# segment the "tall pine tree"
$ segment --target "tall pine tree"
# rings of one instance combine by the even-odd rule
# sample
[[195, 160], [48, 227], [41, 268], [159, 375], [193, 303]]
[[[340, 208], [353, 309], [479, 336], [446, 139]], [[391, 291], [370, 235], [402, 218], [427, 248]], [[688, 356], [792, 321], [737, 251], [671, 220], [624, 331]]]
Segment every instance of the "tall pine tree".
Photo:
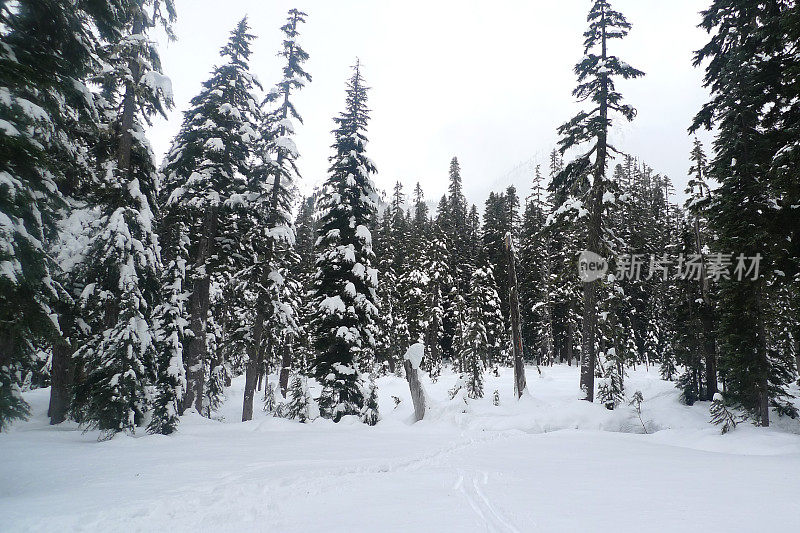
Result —
[[357, 61], [347, 85], [345, 111], [335, 118], [334, 142], [329, 175], [319, 201], [320, 212], [317, 269], [313, 292], [315, 307], [311, 323], [315, 333], [316, 354], [312, 372], [322, 387], [319, 403], [322, 416], [339, 421], [344, 415], [359, 415], [365, 402], [362, 369], [373, 364], [375, 340], [375, 322], [378, 315], [376, 290], [378, 285], [377, 272], [373, 265], [372, 237], [368, 227], [375, 213], [375, 192], [371, 177], [376, 171], [375, 165], [366, 155], [366, 131], [368, 123], [367, 90]]
[[[594, 107], [589, 111], [582, 111], [557, 130], [562, 137], [559, 143], [562, 154], [571, 149], [589, 143], [590, 147], [568, 165], [568, 172], [586, 176], [592, 185], [583, 201], [587, 215], [588, 236], [585, 249], [601, 256], [604, 252], [604, 223], [603, 218], [605, 195], [607, 188], [606, 178], [608, 157], [617, 151], [608, 143], [608, 133], [611, 126], [611, 113], [616, 112], [629, 121], [635, 117], [635, 110], [622, 102], [622, 96], [616, 89], [614, 77], [628, 79], [642, 77], [643, 73], [608, 53], [608, 41], [627, 36], [631, 26], [622, 14], [612, 9], [607, 0], [595, 0], [588, 16], [589, 28], [584, 34], [584, 58], [575, 67], [579, 84], [572, 94], [581, 101], [590, 100]], [[597, 299], [600, 280], [584, 283], [581, 368], [580, 385], [586, 400], [592, 401], [594, 397], [594, 383], [596, 352], [596, 331], [598, 312], [598, 303]]]

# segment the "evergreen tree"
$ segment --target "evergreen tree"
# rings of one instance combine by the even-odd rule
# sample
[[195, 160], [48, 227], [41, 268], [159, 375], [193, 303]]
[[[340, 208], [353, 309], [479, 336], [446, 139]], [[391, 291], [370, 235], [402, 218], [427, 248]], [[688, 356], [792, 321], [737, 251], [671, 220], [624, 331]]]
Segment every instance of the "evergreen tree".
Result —
[[295, 250], [299, 259], [299, 264], [300, 278], [304, 287], [309, 287], [315, 271], [314, 267], [315, 261], [314, 247], [317, 237], [317, 223], [315, 215], [316, 194], [304, 198], [300, 201], [300, 205], [294, 226], [296, 235], [295, 242]]
[[[242, 19], [231, 33], [228, 43], [220, 51], [226, 62], [215, 68], [199, 94], [192, 99], [189, 110], [185, 112], [182, 126], [165, 159], [163, 169], [165, 188], [163, 206], [164, 215], [185, 221], [189, 230], [190, 240], [187, 282], [190, 294], [188, 305], [189, 321], [184, 348], [187, 388], [180, 411], [193, 407], [202, 414], [205, 389], [205, 370], [209, 353], [207, 342], [212, 278], [229, 266], [223, 263], [234, 256], [221, 253], [221, 248], [241, 240], [235, 233], [239, 218], [233, 214], [239, 208], [247, 185], [241, 177], [250, 175], [253, 146], [258, 134], [260, 111], [253, 91], [260, 86], [249, 71], [250, 43], [255, 37], [249, 33], [246, 19]], [[224, 239], [234, 235], [235, 239]]]
[[[561, 153], [589, 142], [592, 147], [567, 166], [567, 173], [590, 178], [591, 187], [583, 203], [587, 212], [588, 235], [586, 245], [588, 251], [602, 255], [604, 201], [607, 189], [606, 176], [608, 156], [616, 151], [608, 142], [608, 132], [611, 125], [610, 112], [617, 112], [629, 121], [635, 117], [635, 109], [622, 103], [622, 96], [615, 88], [614, 77], [628, 79], [642, 77], [643, 73], [612, 55], [608, 55], [608, 40], [625, 38], [631, 27], [622, 14], [612, 9], [607, 0], [595, 0], [588, 16], [589, 28], [584, 34], [584, 58], [575, 67], [579, 84], [572, 94], [582, 101], [590, 100], [594, 106], [590, 112], [582, 111], [559, 128]], [[582, 343], [581, 386], [586, 400], [592, 401], [594, 397], [594, 381], [596, 350], [597, 296], [599, 280], [584, 283], [584, 299]]]
[[306, 423], [310, 419], [309, 408], [311, 400], [306, 383], [300, 375], [296, 375], [291, 381], [290, 392], [290, 400], [286, 409], [286, 417], [292, 419], [297, 420], [302, 423]]
[[447, 241], [449, 252], [449, 264], [459, 291], [463, 295], [468, 293], [471, 274], [470, 263], [467, 225], [468, 221], [468, 205], [463, 192], [463, 184], [461, 174], [461, 168], [457, 158], [453, 157], [450, 164], [449, 173], [449, 181], [446, 212], [440, 214], [441, 222]]
[[425, 342], [426, 332], [428, 328], [428, 312], [427, 308], [429, 277], [425, 270], [427, 249], [427, 243], [429, 238], [430, 224], [428, 217], [428, 210], [421, 187], [418, 182], [414, 192], [413, 212], [409, 222], [407, 245], [403, 260], [402, 276], [399, 284], [404, 301], [404, 312], [410, 343]]
[[548, 215], [543, 232], [543, 237], [548, 243], [547, 254], [552, 260], [548, 298], [551, 306], [551, 319], [553, 326], [553, 349], [555, 358], [571, 365], [574, 359], [579, 357], [581, 344], [580, 314], [582, 295], [581, 283], [575, 275], [578, 255], [583, 247], [582, 243], [585, 239], [585, 225], [579, 224], [576, 217], [581, 212], [574, 201], [574, 197], [586, 194], [588, 186], [584, 176], [574, 174], [574, 167], [564, 167], [559, 151], [554, 150], [551, 154], [550, 176], [551, 180], [548, 186], [548, 200], [552, 207], [552, 212]]
[[[271, 348], [276, 349], [298, 335], [297, 310], [286, 286], [288, 263], [296, 259], [292, 250], [295, 238], [291, 212], [294, 192], [294, 177], [299, 177], [296, 161], [299, 156], [293, 137], [295, 130], [293, 120], [303, 123], [291, 98], [312, 77], [302, 68], [309, 56], [298, 43], [298, 25], [305, 21], [306, 13], [291, 9], [286, 23], [280, 28], [284, 35], [283, 46], [280, 56], [285, 60], [282, 79], [268, 95], [266, 104], [275, 106], [274, 110], [266, 114], [262, 130], [261, 163], [256, 170], [251, 188], [256, 199], [251, 202], [254, 217], [251, 247], [258, 260], [249, 274], [257, 285], [255, 319], [251, 342], [247, 349], [248, 358], [242, 420], [252, 420], [254, 394], [261, 361], [259, 356], [265, 348], [265, 339], [270, 339]], [[288, 369], [288, 360], [283, 366]]]
[[[65, 281], [51, 259], [58, 252], [47, 249], [55, 236], [57, 222], [66, 215], [62, 210], [70, 196], [93, 179], [94, 169], [86, 148], [98, 141], [99, 114], [87, 80], [99, 67], [99, 45], [94, 25], [101, 27], [104, 35], [118, 31], [118, 26], [105, 3], [68, 4], [55, 0], [24, 1], [0, 3], [0, 31], [3, 37], [0, 53], [0, 118], [5, 126], [0, 131], [0, 172], [4, 177], [0, 186], [0, 321], [0, 431], [12, 421], [26, 416], [29, 408], [19, 394], [20, 370], [31, 361], [36, 343], [52, 341], [56, 345], [69, 347], [56, 355], [56, 371], [61, 367], [67, 372], [71, 350], [65, 321], [55, 322], [56, 313], [63, 307], [73, 309], [71, 294], [62, 290], [56, 281]], [[59, 393], [57, 423], [63, 420], [68, 402], [66, 382], [56, 384], [53, 391]]]
[[783, 29], [788, 15], [795, 7], [782, 2], [755, 3], [738, 0], [715, 0], [703, 14], [702, 27], [713, 36], [695, 56], [696, 67], [708, 61], [704, 82], [711, 91], [711, 100], [704, 105], [693, 121], [691, 130], [716, 127], [715, 156], [709, 163], [708, 174], [720, 183], [708, 208], [710, 223], [718, 236], [717, 253], [746, 257], [762, 256], [759, 275], [740, 280], [735, 275], [719, 281], [718, 339], [720, 373], [724, 375], [727, 400], [742, 406], [762, 426], [769, 426], [770, 405], [796, 414], [788, 400], [787, 384], [795, 369], [786, 366], [786, 359], [770, 350], [769, 336], [775, 325], [775, 290], [785, 282], [775, 274], [773, 258], [781, 257], [783, 231], [775, 232], [772, 222], [781, 216], [782, 209], [773, 195], [770, 178], [776, 156], [784, 146], [778, 140], [784, 127], [780, 114], [784, 111], [786, 52], [794, 43]]
[[369, 392], [365, 396], [365, 402], [361, 412], [361, 421], [369, 426], [375, 426], [380, 420], [378, 405], [377, 387], [372, 379], [369, 386]]
[[402, 228], [399, 236], [396, 229], [394, 209], [390, 206], [384, 212], [380, 229], [378, 233], [379, 238], [376, 244], [378, 269], [381, 275], [377, 294], [379, 299], [381, 312], [378, 321], [380, 330], [383, 334], [377, 339], [376, 352], [377, 363], [386, 365], [391, 372], [397, 371], [402, 364], [402, 356], [408, 344], [409, 335], [401, 307], [401, 295], [397, 270], [397, 265], [401, 260], [397, 248], [402, 238]]
[[171, 256], [164, 270], [162, 288], [162, 295], [164, 299], [157, 309], [155, 314], [159, 322], [157, 342], [157, 359], [158, 377], [152, 417], [147, 429], [152, 433], [170, 434], [176, 430], [179, 419], [180, 406], [186, 386], [185, 370], [183, 358], [184, 328], [188, 325], [185, 316], [187, 295], [185, 291], [186, 271], [186, 261], [189, 243], [184, 225], [179, 220], [171, 226], [172, 238], [162, 242], [169, 251]]
[[123, 14], [124, 25], [117, 41], [110, 42], [103, 54], [106, 66], [99, 80], [102, 88], [99, 103], [102, 113], [101, 141], [93, 147], [100, 167], [93, 200], [100, 206], [100, 216], [94, 227], [96, 234], [89, 244], [89, 250], [80, 275], [85, 287], [81, 295], [81, 308], [90, 332], [82, 347], [76, 354], [86, 371], [85, 381], [78, 385], [76, 408], [82, 423], [105, 431], [108, 437], [119, 431], [135, 432], [151, 402], [147, 388], [157, 379], [156, 340], [158, 335], [154, 322], [154, 310], [160, 299], [160, 248], [154, 225], [154, 217], [158, 180], [152, 152], [145, 139], [144, 126], [155, 113], [165, 115], [165, 108], [171, 105], [171, 85], [161, 72], [159, 57], [153, 43], [144, 38], [148, 29], [159, 20], [158, 5], [151, 2], [133, 2]]
[[471, 292], [470, 296], [471, 304], [478, 308], [485, 338], [485, 349], [479, 351], [484, 367], [501, 365], [506, 366], [512, 366], [508, 344], [509, 333], [502, 315], [500, 298], [498, 294], [497, 286], [490, 266], [486, 264], [485, 268], [478, 268], [474, 271], [471, 282]]
[[545, 227], [548, 208], [540, 167], [536, 165], [532, 191], [526, 202], [520, 236], [520, 282], [521, 317], [523, 342], [529, 358], [533, 358], [540, 364], [552, 364], [554, 357], [554, 336], [552, 316], [552, 295], [551, 278], [554, 264], [550, 252], [550, 239]]
[[453, 280], [447, 261], [448, 251], [444, 234], [438, 224], [434, 226], [427, 250], [424, 256], [423, 270], [428, 280], [426, 295], [426, 304], [425, 322], [426, 326], [425, 337], [426, 355], [423, 361], [423, 369], [429, 373], [432, 379], [436, 379], [441, 371], [443, 361], [450, 346], [447, 342], [444, 329], [445, 311], [448, 305], [447, 296], [453, 288]]
[[473, 274], [472, 283], [471, 304], [468, 309], [466, 318], [463, 324], [464, 334], [464, 341], [460, 347], [462, 351], [461, 359], [463, 376], [466, 386], [468, 397], [473, 399], [482, 398], [484, 394], [484, 379], [483, 374], [486, 367], [486, 362], [489, 358], [489, 344], [487, 336], [487, 329], [484, 322], [486, 317], [482, 303], [485, 303], [485, 293], [482, 284], [484, 273], [480, 268]]
[[372, 364], [374, 358], [376, 309], [377, 272], [373, 266], [372, 238], [368, 227], [375, 211], [375, 192], [370, 176], [377, 170], [366, 154], [366, 131], [369, 115], [367, 104], [367, 90], [360, 72], [360, 66], [357, 62], [347, 86], [346, 110], [334, 119], [336, 123], [334, 149], [329, 174], [319, 202], [320, 207], [317, 270], [313, 290], [315, 308], [312, 323], [315, 334], [316, 357], [313, 363], [314, 376], [323, 388], [319, 402], [322, 416], [338, 421], [345, 415], [358, 415], [364, 404], [360, 367]]
[[737, 422], [736, 417], [726, 408], [724, 399], [722, 395], [716, 392], [710, 407], [711, 423], [721, 426], [721, 432], [723, 435], [736, 428]]

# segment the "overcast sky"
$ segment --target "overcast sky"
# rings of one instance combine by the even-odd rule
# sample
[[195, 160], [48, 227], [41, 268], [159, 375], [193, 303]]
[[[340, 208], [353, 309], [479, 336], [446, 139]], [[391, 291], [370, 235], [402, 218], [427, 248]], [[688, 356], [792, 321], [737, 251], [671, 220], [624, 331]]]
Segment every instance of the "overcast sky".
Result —
[[[381, 0], [178, 0], [177, 42], [163, 43], [161, 51], [165, 72], [172, 79], [176, 105], [168, 121], [158, 121], [152, 131], [153, 146], [160, 159], [180, 127], [181, 114], [219, 59], [218, 53], [237, 21], [247, 14], [256, 39], [250, 66], [267, 89], [280, 78], [280, 28], [289, 9], [296, 6], [309, 14], [300, 41], [311, 57], [306, 66], [314, 80], [294, 98], [305, 123], [296, 134], [305, 191], [324, 180], [332, 137], [332, 117], [344, 108], [344, 83], [357, 56], [370, 90], [371, 119], [368, 152], [378, 167], [377, 185], [387, 190], [399, 179], [409, 192], [419, 180], [429, 200], [437, 200], [446, 190], [449, 161], [454, 154], [460, 159], [466, 194], [471, 202], [482, 205], [489, 191], [515, 184], [525, 197], [533, 164], [545, 162], [557, 140], [556, 129], [579, 109], [570, 93], [575, 85], [574, 65], [580, 58], [590, 0], [405, 0], [399, 3]], [[614, 41], [609, 51], [648, 74], [645, 78], [619, 84], [626, 101], [640, 111], [633, 124], [618, 123], [612, 138], [618, 148], [639, 157], [672, 180], [680, 193], [684, 189], [691, 141], [685, 132], [691, 119], [708, 95], [701, 85], [702, 71], [692, 67], [692, 52], [703, 45], [707, 35], [696, 27], [708, 0], [614, 0], [611, 5], [624, 13], [634, 28], [626, 40]]]

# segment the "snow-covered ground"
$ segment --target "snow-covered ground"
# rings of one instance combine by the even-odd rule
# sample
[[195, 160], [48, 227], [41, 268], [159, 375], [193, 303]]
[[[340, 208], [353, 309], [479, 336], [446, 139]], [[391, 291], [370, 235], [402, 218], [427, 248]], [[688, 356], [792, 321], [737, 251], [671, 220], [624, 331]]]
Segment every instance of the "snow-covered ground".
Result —
[[[456, 380], [452, 373], [425, 385], [434, 402], [427, 420], [411, 425], [412, 406], [406, 380], [391, 376], [378, 380], [382, 421], [374, 428], [348, 419], [337, 425], [323, 419], [305, 425], [260, 414], [251, 422], [239, 423], [243, 380], [235, 380], [221, 414], [225, 423], [193, 417], [184, 420], [178, 434], [169, 437], [142, 435], [97, 442], [97, 432], [83, 433], [72, 423], [50, 428], [45, 417], [49, 390], [28, 392], [35, 416], [0, 437], [0, 531], [257, 531], [296, 532], [411, 531], [429, 532], [596, 531], [800, 531], [800, 423], [783, 419], [767, 430], [744, 424], [725, 436], [708, 423], [708, 403], [680, 406], [674, 386], [658, 379], [656, 371], [632, 371], [627, 382], [628, 392], [643, 391], [642, 413], [647, 434], [630, 406], [614, 411], [576, 400], [578, 376], [575, 367], [544, 368], [540, 378], [534, 368], [526, 369], [531, 396], [513, 402], [511, 370], [487, 378], [485, 400], [475, 402], [447, 401], [447, 391]], [[495, 388], [500, 392], [501, 406], [491, 404]], [[402, 399], [396, 409], [392, 395]]]

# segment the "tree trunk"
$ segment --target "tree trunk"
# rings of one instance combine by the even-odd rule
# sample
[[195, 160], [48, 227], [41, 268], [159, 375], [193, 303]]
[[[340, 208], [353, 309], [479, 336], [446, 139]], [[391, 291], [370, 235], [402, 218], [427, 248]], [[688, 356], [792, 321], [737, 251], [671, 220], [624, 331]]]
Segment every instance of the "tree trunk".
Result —
[[573, 323], [567, 318], [567, 330], [566, 335], [565, 350], [567, 361], [569, 366], [571, 366], [574, 359], [574, 338]]
[[14, 353], [16, 341], [16, 331], [13, 327], [5, 330], [6, 331], [0, 330], [0, 368], [9, 365], [12, 360], [12, 354]]
[[189, 304], [190, 310], [190, 329], [191, 335], [187, 340], [184, 356], [187, 386], [181, 408], [181, 415], [187, 409], [194, 407], [198, 413], [202, 413], [205, 374], [204, 365], [208, 352], [206, 333], [209, 305], [210, 276], [207, 270], [217, 229], [217, 208], [210, 205], [205, 211], [202, 234], [198, 244], [195, 261], [191, 296]]
[[702, 311], [702, 316], [701, 320], [703, 327], [704, 338], [703, 341], [705, 359], [706, 381], [707, 400], [712, 402], [714, 394], [718, 392], [717, 376], [716, 345], [713, 318], [711, 315], [711, 309], [707, 308]]
[[66, 420], [70, 402], [70, 396], [69, 392], [72, 380], [71, 369], [72, 371], [72, 360], [73, 348], [66, 342], [62, 338], [52, 345], [51, 383], [50, 400], [48, 412], [50, 419], [50, 425], [58, 425]]
[[427, 403], [422, 383], [419, 377], [419, 370], [413, 367], [409, 360], [405, 360], [404, 365], [406, 373], [406, 378], [409, 384], [415, 415], [415, 420], [419, 421], [423, 419], [427, 408]]
[[[120, 137], [118, 148], [117, 159], [118, 169], [127, 178], [130, 168], [131, 156], [133, 141], [133, 130], [136, 108], [136, 102], [135, 89], [140, 80], [140, 67], [137, 57], [132, 57], [128, 63], [131, 75], [130, 79], [126, 81], [126, 88], [123, 103]], [[134, 22], [132, 30], [134, 36], [139, 36], [144, 32], [143, 23], [141, 16], [137, 16]]]
[[255, 392], [261, 365], [260, 357], [262, 352], [259, 348], [261, 344], [263, 336], [263, 321], [257, 320], [253, 333], [253, 341], [248, 345], [247, 350], [248, 360], [245, 373], [245, 384], [243, 405], [242, 422], [252, 420], [253, 414], [253, 405]]
[[[598, 133], [597, 144], [597, 153], [594, 172], [594, 180], [590, 193], [590, 215], [588, 229], [587, 250], [600, 255], [602, 232], [602, 215], [607, 152], [608, 96], [608, 74], [601, 74], [601, 92], [599, 100], [601, 129]], [[580, 386], [585, 395], [585, 400], [592, 402], [594, 398], [594, 379], [596, 359], [595, 346], [595, 339], [597, 316], [597, 290], [600, 280], [595, 280], [584, 284], [584, 310], [583, 314], [581, 366]], [[603, 11], [602, 27], [602, 61], [607, 60], [607, 46], [605, 13]]]
[[287, 397], [289, 381], [291, 371], [292, 353], [290, 348], [291, 344], [291, 339], [287, 338], [282, 348], [283, 351], [281, 365], [281, 370], [279, 378], [279, 387], [283, 398]]
[[523, 346], [520, 328], [520, 317], [517, 279], [515, 265], [515, 259], [514, 248], [511, 234], [507, 233], [505, 237], [505, 245], [507, 257], [511, 324], [512, 334], [512, 344], [514, 359], [514, 374], [515, 392], [518, 398], [521, 397], [527, 388], [524, 366], [523, 355]]
[[718, 392], [717, 379], [716, 350], [716, 344], [714, 334], [713, 306], [711, 302], [709, 280], [706, 272], [705, 257], [703, 253], [703, 244], [699, 217], [695, 217], [694, 228], [696, 252], [701, 255], [701, 277], [700, 286], [703, 303], [700, 311], [703, 330], [703, 347], [706, 375], [706, 400], [712, 401], [714, 394]]
[[764, 313], [762, 303], [763, 280], [758, 282], [755, 293], [756, 307], [758, 326], [757, 355], [762, 371], [760, 376], [758, 386], [759, 402], [758, 411], [759, 409], [760, 426], [765, 427], [769, 427], [770, 423], [769, 406], [769, 382], [768, 378], [770, 365], [767, 351], [766, 340], [766, 328], [764, 320]]
[[[594, 394], [595, 364], [596, 360], [595, 347], [595, 337], [597, 313], [596, 304], [596, 296], [598, 280], [584, 283], [584, 306], [582, 330], [581, 366], [580, 379], [580, 387], [583, 392], [585, 401], [593, 402]], [[599, 234], [593, 230], [595, 223], [590, 221], [590, 238], [588, 249], [596, 253], [599, 247]], [[598, 235], [598, 238], [592, 238], [592, 234]]]

